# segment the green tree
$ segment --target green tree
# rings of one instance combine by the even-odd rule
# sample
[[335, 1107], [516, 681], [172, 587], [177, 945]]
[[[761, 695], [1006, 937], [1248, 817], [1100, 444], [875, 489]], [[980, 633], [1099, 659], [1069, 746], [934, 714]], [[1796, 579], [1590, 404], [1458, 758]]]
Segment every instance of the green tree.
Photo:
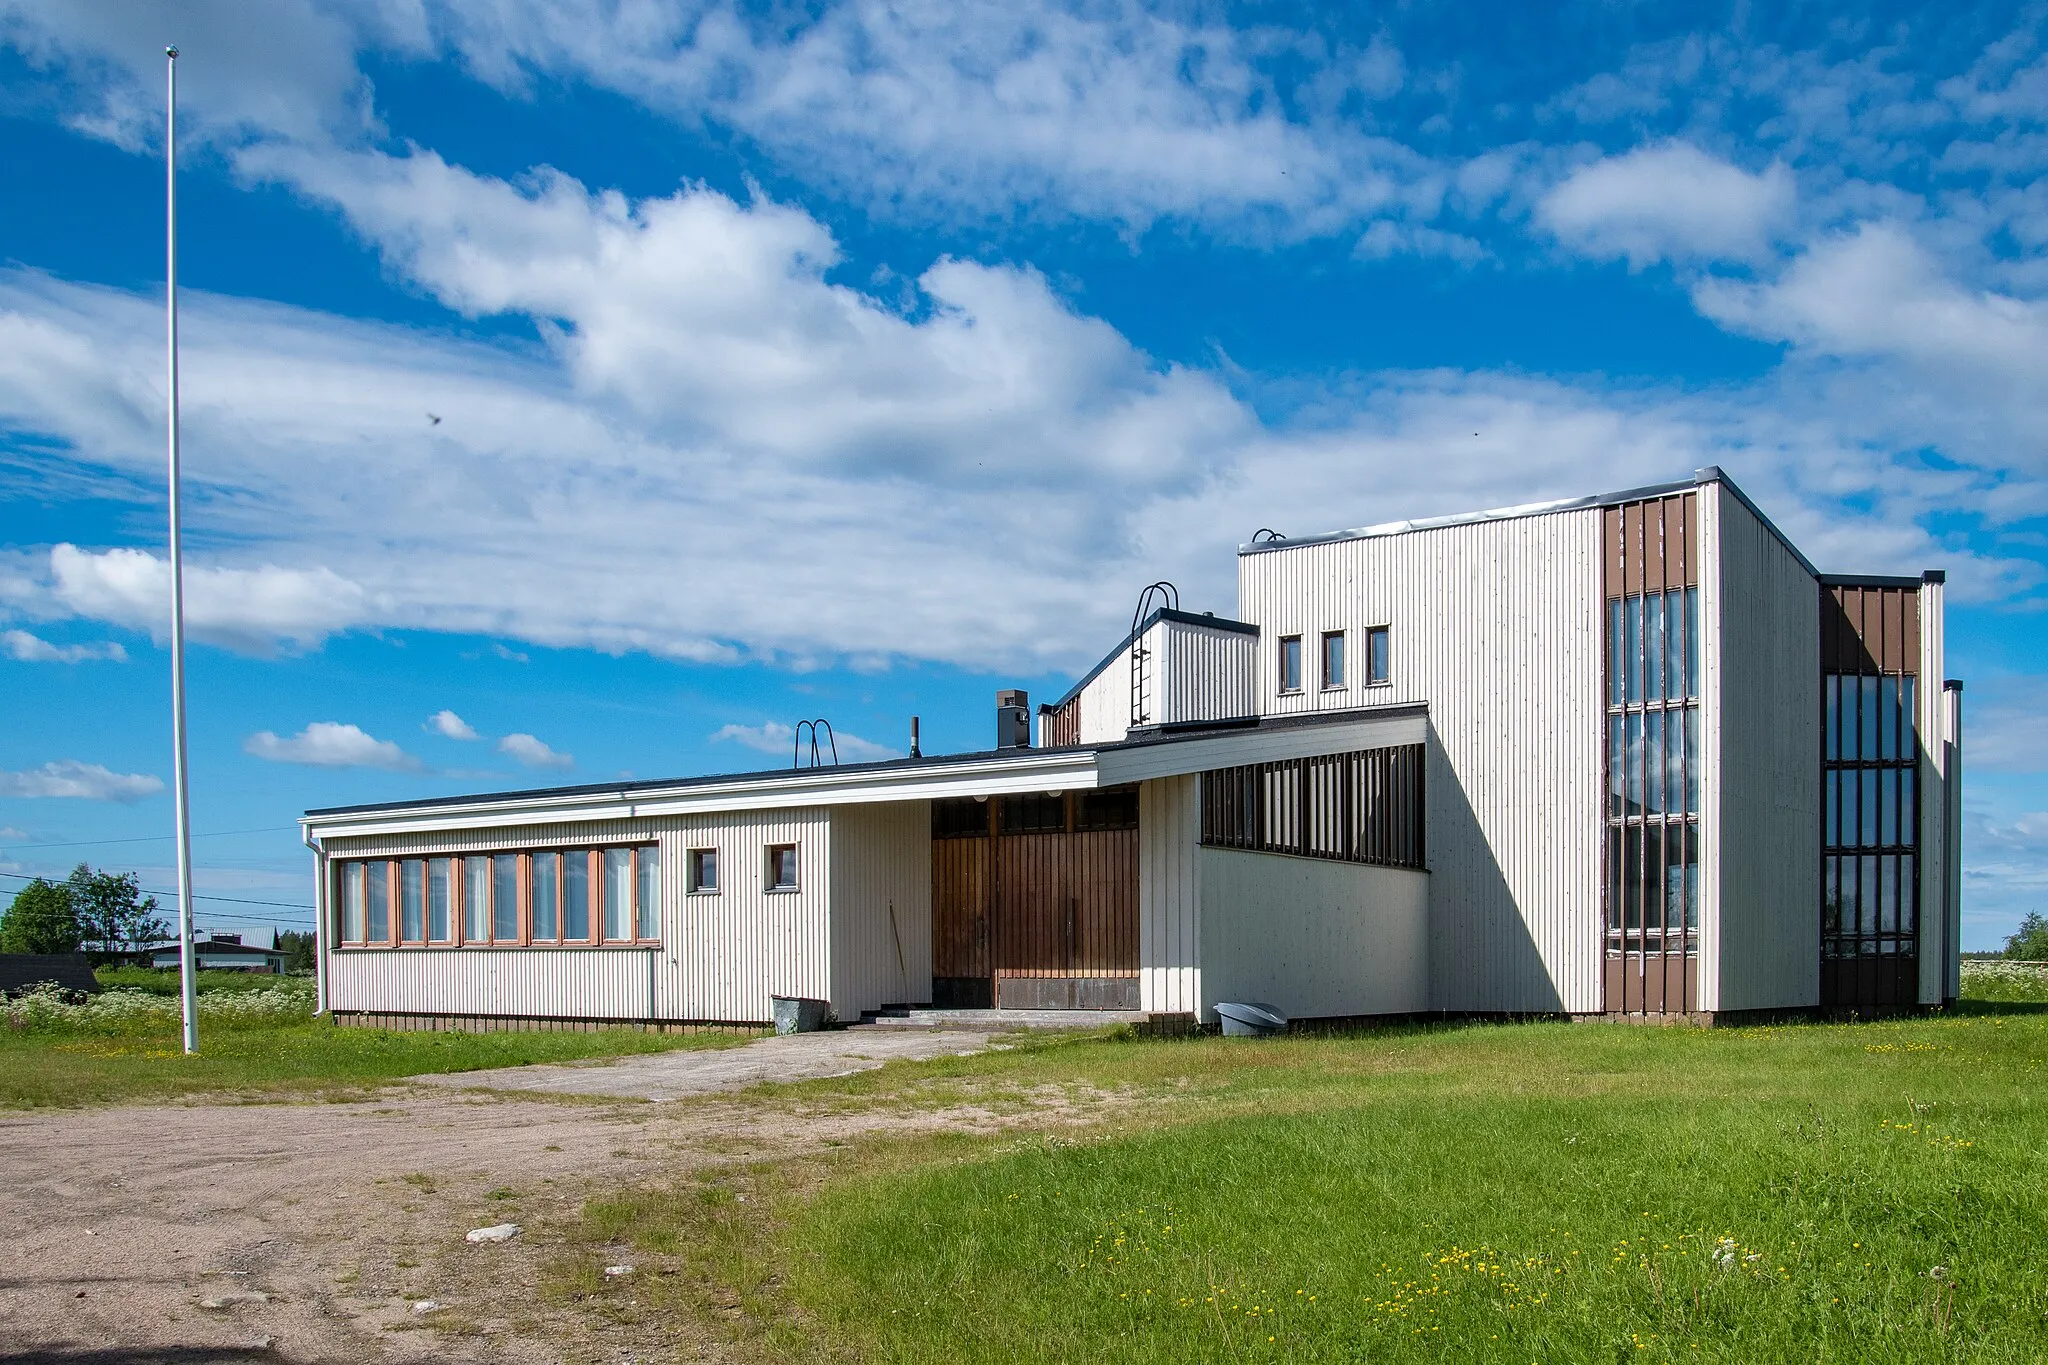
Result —
[[285, 953], [283, 968], [286, 972], [311, 972], [314, 968], [315, 935], [309, 931], [282, 931], [275, 934], [274, 945]]
[[2017, 931], [2006, 940], [2005, 955], [2008, 959], [2035, 961], [2048, 961], [2048, 921], [2039, 912], [2030, 912], [2022, 921]]
[[143, 944], [171, 937], [171, 929], [160, 916], [156, 898], [143, 896], [134, 873], [112, 873], [80, 863], [67, 880], [80, 939], [95, 954], [104, 958], [135, 950]]
[[81, 937], [70, 891], [67, 886], [38, 878], [17, 892], [5, 913], [0, 913], [0, 952], [45, 954], [76, 952], [80, 947]]

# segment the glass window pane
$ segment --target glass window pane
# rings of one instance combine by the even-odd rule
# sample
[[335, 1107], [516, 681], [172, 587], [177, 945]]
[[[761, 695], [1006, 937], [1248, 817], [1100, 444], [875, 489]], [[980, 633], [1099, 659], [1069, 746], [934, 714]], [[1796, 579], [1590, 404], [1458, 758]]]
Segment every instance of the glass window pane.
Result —
[[390, 910], [388, 864], [383, 858], [366, 862], [367, 938], [373, 942], [389, 942]]
[[1606, 641], [1608, 667], [1609, 705], [1620, 706], [1625, 702], [1625, 681], [1623, 627], [1624, 598], [1609, 599]]
[[1878, 726], [1879, 730], [1878, 758], [1885, 760], [1895, 760], [1898, 756], [1899, 699], [1897, 680], [1893, 675], [1879, 678]]
[[1299, 637], [1284, 637], [1280, 643], [1280, 687], [1282, 691], [1293, 691], [1300, 689], [1300, 650], [1301, 642]]
[[644, 939], [660, 938], [660, 851], [657, 845], [647, 845], [637, 851], [638, 884], [637, 891], [638, 915], [638, 935]]
[[1644, 598], [1632, 597], [1624, 600], [1624, 623], [1623, 668], [1626, 681], [1625, 698], [1626, 703], [1637, 703], [1643, 699], [1642, 618]]
[[451, 860], [444, 858], [432, 859], [428, 866], [428, 936], [432, 941], [447, 942], [451, 936], [450, 910], [452, 902], [452, 871]]
[[418, 859], [406, 859], [399, 863], [401, 942], [421, 942], [424, 935], [424, 862]]
[[1910, 854], [1899, 857], [1899, 892], [1900, 900], [1899, 921], [1901, 933], [1911, 934], [1917, 932], [1918, 889], [1915, 878], [1916, 858]]
[[552, 852], [532, 854], [530, 866], [530, 932], [533, 940], [560, 941], [559, 873], [560, 856]]
[[1344, 654], [1345, 638], [1342, 633], [1334, 632], [1323, 635], [1323, 686], [1333, 688], [1342, 688], [1345, 684], [1345, 658]]
[[1859, 908], [1858, 931], [1860, 935], [1869, 936], [1877, 932], [1879, 925], [1878, 913], [1879, 909], [1877, 864], [1879, 860], [1875, 855], [1866, 855], [1858, 858], [1858, 892]]
[[1624, 927], [1631, 937], [1630, 947], [1639, 949], [1642, 924], [1643, 870], [1643, 826], [1631, 825], [1624, 831], [1624, 880], [1623, 891]]
[[1666, 659], [1664, 594], [1659, 593], [1645, 598], [1645, 697], [1652, 700], [1661, 699], [1666, 695], [1664, 664]]
[[1609, 817], [1619, 819], [1625, 816], [1624, 796], [1627, 755], [1625, 739], [1626, 717], [1619, 715], [1610, 715], [1607, 720], [1608, 742], [1608, 761]]
[[1864, 760], [1877, 758], [1878, 702], [1878, 678], [1866, 675], [1858, 678], [1859, 690], [1859, 734], [1858, 757]]
[[1917, 760], [1919, 754], [1916, 701], [1916, 678], [1908, 676], [1901, 679], [1902, 693], [1903, 729], [1901, 757]]
[[1650, 711], [1645, 716], [1644, 756], [1646, 811], [1651, 814], [1661, 814], [1667, 811], [1665, 800], [1665, 714], [1661, 711]]
[[1916, 787], [1916, 770], [1910, 767], [1899, 769], [1900, 788], [1899, 803], [1899, 816], [1901, 824], [1898, 841], [1903, 846], [1918, 847], [1918, 813], [1915, 799]]
[[1686, 697], [1696, 697], [1700, 695], [1699, 678], [1700, 638], [1699, 605], [1699, 590], [1695, 587], [1685, 589], [1685, 633]]
[[602, 914], [605, 938], [609, 940], [629, 940], [632, 936], [634, 883], [632, 865], [632, 850], [624, 848], [610, 848], [602, 851]]
[[564, 911], [563, 938], [568, 941], [584, 942], [590, 940], [592, 924], [591, 910], [590, 859], [589, 850], [566, 850], [563, 855], [563, 901]]
[[515, 942], [519, 941], [519, 856], [515, 854], [499, 854], [492, 858], [492, 937], [494, 941]]
[[1823, 796], [1824, 800], [1823, 839], [1825, 847], [1837, 847], [1840, 841], [1841, 791], [1841, 774], [1839, 770], [1831, 770], [1823, 773]]
[[1624, 864], [1623, 831], [1620, 826], [1611, 826], [1608, 831], [1607, 868], [1608, 877], [1607, 914], [1608, 926], [1611, 931], [1619, 931], [1622, 926], [1623, 889], [1625, 877]]
[[1644, 716], [1640, 713], [1626, 715], [1627, 739], [1625, 802], [1627, 813], [1632, 816], [1641, 816], [1645, 809], [1643, 737]]
[[1823, 680], [1824, 716], [1823, 752], [1825, 761], [1837, 761], [1840, 756], [1840, 675], [1828, 675]]
[[1382, 686], [1390, 681], [1390, 628], [1380, 627], [1370, 631], [1368, 636], [1369, 666], [1368, 683]]
[[363, 942], [365, 935], [364, 898], [364, 865], [360, 862], [347, 862], [342, 864], [342, 892], [341, 939], [347, 942]]
[[1877, 846], [1879, 839], [1879, 810], [1877, 792], [1879, 774], [1875, 770], [1865, 769], [1860, 772], [1860, 811], [1859, 844], [1866, 847]]
[[466, 942], [483, 942], [488, 940], [489, 872], [489, 861], [486, 857], [473, 856], [462, 859], [463, 877], [463, 907], [464, 937]]
[[1885, 933], [1897, 933], [1899, 928], [1898, 911], [1897, 857], [1886, 856], [1879, 859], [1879, 880], [1880, 930]]

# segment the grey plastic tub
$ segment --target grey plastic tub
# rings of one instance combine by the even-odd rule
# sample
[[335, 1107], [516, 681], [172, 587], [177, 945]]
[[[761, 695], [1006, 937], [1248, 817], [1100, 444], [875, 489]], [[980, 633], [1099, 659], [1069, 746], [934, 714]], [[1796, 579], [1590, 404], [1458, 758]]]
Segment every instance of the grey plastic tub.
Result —
[[779, 1035], [820, 1031], [825, 1025], [829, 1010], [828, 1002], [809, 998], [773, 996], [771, 1000], [775, 1032]]
[[1215, 1008], [1221, 1023], [1223, 1036], [1236, 1037], [1270, 1036], [1285, 1033], [1288, 1027], [1288, 1016], [1272, 1005], [1258, 1002], [1231, 1002], [1218, 1004]]

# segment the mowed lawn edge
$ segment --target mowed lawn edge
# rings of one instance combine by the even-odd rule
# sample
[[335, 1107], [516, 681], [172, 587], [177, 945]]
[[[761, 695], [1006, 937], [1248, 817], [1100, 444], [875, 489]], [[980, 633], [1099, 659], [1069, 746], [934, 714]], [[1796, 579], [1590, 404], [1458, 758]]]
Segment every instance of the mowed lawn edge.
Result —
[[[870, 1074], [836, 1087], [880, 1104], [1081, 1088], [1130, 1098], [1096, 1130], [991, 1138], [946, 1134], [867, 1141], [795, 1161], [747, 1164], [593, 1202], [560, 1265], [556, 1289], [614, 1312], [672, 1312], [764, 1359], [809, 1360], [2037, 1361], [2048, 1357], [2048, 1304], [2035, 1263], [2048, 1186], [2048, 1114], [2039, 1101], [2048, 1019], [2038, 1004], [1970, 1002], [1952, 1014], [1906, 1020], [1706, 1030], [1553, 1023], [1427, 1027], [1265, 1043], [1090, 1041]], [[636, 1309], [596, 1269], [625, 1248], [669, 1272], [635, 1287]]]

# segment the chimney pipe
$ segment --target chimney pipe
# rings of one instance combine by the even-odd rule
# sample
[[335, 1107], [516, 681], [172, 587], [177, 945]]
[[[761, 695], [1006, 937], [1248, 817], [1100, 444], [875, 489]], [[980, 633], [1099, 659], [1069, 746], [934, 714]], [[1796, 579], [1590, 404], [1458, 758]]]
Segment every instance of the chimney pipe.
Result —
[[1031, 748], [1029, 705], [1028, 693], [1020, 689], [1004, 689], [997, 692], [997, 733], [995, 746], [998, 750]]
[[920, 743], [920, 724], [918, 716], [913, 715], [910, 720], [910, 738], [909, 757], [913, 759], [922, 758]]

